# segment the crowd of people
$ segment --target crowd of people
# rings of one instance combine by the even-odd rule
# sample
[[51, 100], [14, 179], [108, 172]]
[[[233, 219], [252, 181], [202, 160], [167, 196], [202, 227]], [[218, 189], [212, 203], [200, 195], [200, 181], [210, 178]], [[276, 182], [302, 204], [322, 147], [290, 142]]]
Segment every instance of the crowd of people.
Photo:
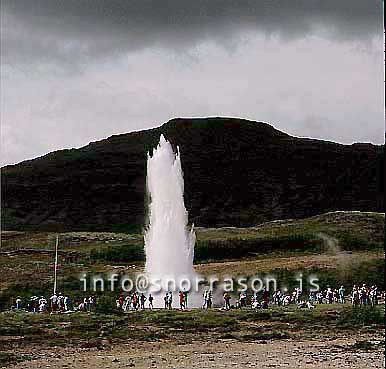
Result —
[[26, 310], [30, 312], [37, 313], [43, 313], [47, 312], [54, 313], [67, 313], [77, 311], [94, 311], [96, 306], [96, 298], [94, 295], [85, 297], [79, 301], [73, 303], [70, 297], [61, 293], [53, 293], [48, 299], [43, 296], [33, 296], [24, 299], [19, 296], [15, 299], [15, 304], [11, 307], [16, 310]]
[[[125, 296], [121, 293], [116, 301], [116, 307], [125, 311], [133, 311], [142, 310], [146, 309], [146, 300], [147, 302], [147, 308], [151, 310], [154, 308], [153, 301], [154, 303], [154, 297], [151, 293], [146, 297], [144, 293], [140, 293], [135, 291], [130, 293]], [[182, 291], [178, 291], [178, 296], [179, 306], [180, 310], [185, 310], [188, 306], [188, 291], [184, 290]], [[171, 310], [173, 303], [173, 295], [172, 291], [167, 291], [163, 297], [164, 303], [164, 308]]]
[[[342, 284], [339, 289], [328, 287], [324, 290], [309, 293], [308, 298], [304, 298], [303, 292], [300, 288], [296, 288], [291, 292], [283, 292], [279, 289], [273, 292], [272, 299], [269, 292], [265, 287], [262, 292], [253, 294], [250, 299], [250, 307], [255, 309], [262, 308], [268, 308], [269, 304], [280, 306], [284, 306], [294, 304], [299, 308], [306, 308], [311, 309], [315, 308], [315, 304], [336, 304], [334, 303], [344, 304], [349, 300], [353, 306], [364, 305], [374, 306], [385, 300], [384, 292], [380, 293], [377, 286], [368, 287], [365, 283], [360, 286], [354, 285], [349, 295], [347, 296], [345, 287]], [[224, 309], [228, 310], [232, 307], [239, 308], [247, 307], [247, 296], [245, 292], [241, 292], [236, 300], [234, 305], [231, 305], [231, 295], [227, 292], [223, 293]]]
[[154, 298], [150, 293], [148, 297], [146, 297], [144, 293], [132, 292], [134, 293], [129, 294], [125, 297], [122, 293], [116, 301], [116, 307], [125, 311], [134, 310], [140, 310], [138, 309], [144, 310], [145, 308], [145, 302], [148, 301], [148, 307], [149, 309], [153, 309], [153, 304]]
[[[223, 304], [222, 309], [227, 310], [234, 308], [250, 308], [254, 309], [267, 308], [271, 305], [282, 306], [295, 305], [299, 308], [303, 308], [314, 309], [316, 304], [333, 304], [335, 303], [344, 304], [349, 301], [354, 305], [369, 305], [373, 306], [379, 304], [381, 295], [384, 302], [384, 293], [380, 294], [376, 286], [367, 287], [364, 283], [361, 287], [354, 285], [351, 294], [347, 295], [345, 287], [341, 285], [339, 289], [329, 288], [316, 292], [312, 292], [306, 297], [300, 288], [296, 288], [290, 292], [284, 292], [277, 290], [272, 294], [265, 288], [261, 292], [252, 294], [248, 296], [246, 292], [240, 292], [237, 297], [232, 297], [230, 292], [223, 292]], [[144, 293], [133, 292], [125, 297], [121, 294], [116, 302], [118, 308], [122, 308], [124, 311], [135, 310], [153, 309], [154, 298], [150, 293], [147, 298]], [[213, 307], [213, 291], [209, 289], [204, 289], [203, 294], [202, 309], [209, 309]], [[184, 290], [177, 293], [180, 310], [184, 310], [188, 307], [187, 303], [188, 299], [188, 292]], [[172, 309], [173, 301], [173, 292], [167, 291], [163, 297], [164, 305], [164, 309]], [[149, 305], [144, 304], [147, 300]]]
[[[345, 304], [349, 302], [355, 306], [374, 306], [385, 302], [385, 292], [379, 292], [377, 285], [369, 286], [364, 284], [353, 286], [349, 294], [346, 293], [346, 289], [343, 285], [338, 288], [327, 287], [326, 289], [315, 292], [311, 292], [306, 296], [300, 288], [296, 288], [292, 291], [288, 291], [284, 292], [278, 289], [271, 294], [265, 287], [260, 293], [253, 293], [248, 296], [246, 292], [240, 292], [237, 297], [233, 297], [228, 291], [223, 293], [223, 304], [222, 309], [227, 310], [235, 308], [240, 309], [244, 308], [261, 309], [267, 308], [271, 305], [282, 306], [295, 305], [299, 308], [303, 308], [314, 309], [316, 304]], [[95, 310], [97, 302], [96, 295], [87, 296], [73, 303], [69, 296], [58, 293], [54, 293], [48, 299], [43, 296], [34, 296], [23, 300], [19, 295], [15, 300], [12, 308], [18, 310], [25, 310], [35, 313], [43, 313], [47, 312], [56, 313], [66, 313], [78, 311], [91, 312]], [[126, 312], [149, 309], [154, 310], [154, 296], [150, 293], [147, 295], [135, 291], [126, 295], [121, 293], [116, 301], [116, 307]], [[207, 289], [203, 291], [202, 309], [209, 309], [213, 307], [213, 290]], [[188, 308], [188, 290], [177, 291], [179, 309], [184, 310]], [[163, 297], [164, 305], [164, 309], [173, 310], [173, 291], [167, 291]]]
[[203, 297], [203, 301], [202, 308], [204, 309], [208, 309], [212, 307], [213, 303], [213, 292], [210, 290], [204, 290]]
[[[373, 286], [369, 288], [364, 283], [361, 287], [357, 286], [354, 285], [351, 297], [352, 304], [355, 305], [370, 305], [374, 306], [379, 304], [379, 292], [377, 286]], [[384, 300], [384, 296], [382, 296], [383, 298]]]

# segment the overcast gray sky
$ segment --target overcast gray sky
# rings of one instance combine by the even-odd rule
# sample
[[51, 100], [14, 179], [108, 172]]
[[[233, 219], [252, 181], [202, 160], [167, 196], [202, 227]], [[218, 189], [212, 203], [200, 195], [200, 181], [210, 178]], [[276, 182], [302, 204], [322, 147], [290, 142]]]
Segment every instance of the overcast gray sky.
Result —
[[1, 165], [14, 163], [39, 156], [56, 149], [77, 147], [116, 134], [154, 127], [174, 117], [232, 116], [267, 122], [279, 129], [291, 134], [349, 143], [362, 141], [380, 143], [384, 142], [383, 53], [383, 33], [382, 2], [375, 0], [299, 0], [295, 1], [221, 0], [106, 1], [98, 0], [1, 0]]

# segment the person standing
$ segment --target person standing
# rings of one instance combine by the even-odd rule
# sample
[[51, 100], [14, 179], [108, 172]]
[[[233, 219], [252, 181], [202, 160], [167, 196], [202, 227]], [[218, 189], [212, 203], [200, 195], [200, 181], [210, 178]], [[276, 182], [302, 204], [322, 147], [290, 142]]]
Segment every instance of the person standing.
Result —
[[183, 294], [184, 296], [184, 304], [185, 310], [188, 306], [188, 291], [184, 288]]
[[145, 304], [146, 298], [144, 294], [145, 293], [141, 293], [140, 298], [140, 306], [141, 310], [144, 310], [145, 308]]
[[42, 295], [41, 298], [39, 300], [39, 312], [42, 313], [46, 312], [47, 301]]
[[120, 308], [123, 309], [124, 300], [124, 296], [121, 294], [120, 294], [118, 299], [119, 305]]
[[184, 294], [182, 291], [179, 291], [179, 298], [180, 310], [184, 310], [185, 308], [184, 297], [185, 299]]
[[129, 311], [131, 302], [131, 299], [130, 294], [126, 296], [124, 302], [123, 306], [123, 310], [126, 312]]
[[269, 304], [269, 291], [265, 288], [267, 287], [264, 287], [263, 294], [262, 299], [263, 297], [263, 306], [261, 306], [265, 309], [267, 309]]
[[368, 294], [367, 288], [365, 284], [363, 284], [359, 291], [360, 303], [362, 305], [367, 305], [368, 299], [367, 292]]
[[338, 290], [337, 289], [333, 289], [333, 303], [337, 303], [339, 300], [338, 296], [339, 294]]
[[326, 298], [328, 302], [328, 304], [332, 304], [333, 302], [333, 292], [331, 288], [329, 287], [328, 286], [326, 293]]
[[372, 306], [378, 305], [378, 290], [376, 286], [372, 286], [369, 293], [370, 302]]
[[241, 292], [239, 296], [239, 307], [240, 309], [244, 307], [246, 307], [246, 303], [247, 297], [245, 293], [246, 292]]
[[203, 295], [203, 300], [202, 309], [206, 309], [209, 307], [207, 306], [208, 300], [208, 290], [204, 290]]
[[137, 292], [134, 292], [133, 297], [133, 309], [137, 311], [139, 307], [140, 302], [139, 301], [139, 296]]
[[295, 291], [295, 302], [296, 304], [300, 303], [301, 299], [302, 291], [300, 288], [296, 288]]
[[22, 305], [22, 301], [19, 295], [16, 299], [15, 303], [16, 305], [16, 310], [20, 310]]
[[225, 304], [225, 309], [228, 310], [231, 308], [230, 303], [231, 297], [229, 293], [230, 292], [225, 292], [223, 296]]
[[[93, 311], [94, 311], [95, 303], [93, 296], [89, 296], [88, 301], [88, 308], [90, 312]], [[122, 307], [123, 309], [123, 304]]]
[[51, 308], [51, 312], [56, 312], [57, 308], [57, 295], [54, 293], [50, 298]]
[[316, 296], [316, 300], [318, 304], [323, 304], [323, 294], [320, 290], [319, 292], [317, 292]]
[[164, 297], [164, 308], [167, 309], [168, 309], [169, 298], [168, 293], [167, 291]]
[[58, 309], [58, 310], [63, 311], [64, 309], [64, 297], [61, 292], [60, 294], [59, 292], [59, 295], [57, 299]]
[[172, 308], [173, 296], [171, 290], [168, 294], [168, 309], [171, 310]]
[[315, 301], [315, 293], [314, 291], [310, 291], [309, 294], [309, 301], [311, 305], [313, 305]]
[[69, 296], [65, 296], [63, 301], [64, 305], [64, 311], [66, 312], [70, 310], [71, 308], [71, 301]]
[[31, 302], [32, 310], [35, 314], [36, 313], [39, 311], [39, 300], [38, 296], [34, 296], [31, 298]]
[[211, 290], [209, 290], [207, 296], [207, 304], [206, 302], [207, 309], [208, 309], [212, 307], [213, 295]]
[[356, 306], [359, 305], [360, 302], [359, 291], [356, 285], [354, 285], [353, 288], [351, 297], [352, 301], [352, 305]]
[[339, 302], [342, 304], [345, 304], [346, 300], [345, 299], [345, 289], [343, 285], [341, 285], [338, 291], [339, 298]]
[[150, 293], [148, 298], [149, 304], [149, 309], [152, 310], [153, 310], [153, 301], [154, 299], [152, 295]]

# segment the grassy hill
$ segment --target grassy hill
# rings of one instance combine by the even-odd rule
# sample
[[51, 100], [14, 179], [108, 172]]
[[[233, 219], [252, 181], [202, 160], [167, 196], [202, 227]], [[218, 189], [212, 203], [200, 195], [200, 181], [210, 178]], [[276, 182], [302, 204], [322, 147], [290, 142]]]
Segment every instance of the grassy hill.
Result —
[[[384, 274], [384, 221], [386, 216], [382, 213], [335, 212], [298, 220], [274, 221], [247, 228], [224, 227], [220, 228], [198, 228], [195, 252], [195, 268], [202, 275], [226, 274], [250, 276], [257, 271], [278, 275], [281, 279], [290, 283], [295, 272], [302, 272], [306, 275], [316, 273], [322, 275], [322, 285], [344, 282], [348, 284], [363, 282], [383, 284]], [[105, 274], [118, 271], [131, 274], [142, 271], [144, 266], [143, 234], [79, 232], [60, 233], [59, 262], [59, 288], [70, 293], [79, 294], [79, 273], [98, 273]], [[55, 233], [43, 232], [7, 232], [2, 234], [2, 246], [0, 254], [0, 269], [2, 277], [0, 284], [0, 306], [8, 305], [10, 298], [16, 294], [30, 295], [32, 293], [42, 294], [51, 289], [53, 278], [53, 262]]]
[[[247, 258], [273, 253], [288, 253], [293, 252], [310, 253], [335, 253], [340, 251], [369, 250], [382, 250], [384, 241], [384, 231], [385, 213], [338, 211], [303, 219], [293, 219], [268, 222], [252, 227], [239, 228], [235, 227], [206, 228], [200, 227], [196, 228], [197, 240], [195, 250], [195, 262]], [[66, 232], [59, 234], [60, 240], [60, 252], [82, 259], [101, 260], [112, 263], [144, 261], [143, 234], [114, 233], [102, 232]], [[25, 252], [48, 253], [52, 250], [56, 233], [44, 232], [2, 232], [2, 252], [18, 252], [21, 256]]]

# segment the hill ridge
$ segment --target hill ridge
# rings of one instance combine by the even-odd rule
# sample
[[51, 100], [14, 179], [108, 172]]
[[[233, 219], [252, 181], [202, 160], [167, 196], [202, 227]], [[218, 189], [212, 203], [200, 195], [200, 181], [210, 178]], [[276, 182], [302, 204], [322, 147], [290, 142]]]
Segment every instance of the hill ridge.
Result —
[[2, 224], [7, 231], [26, 228], [39, 229], [124, 230], [142, 226], [144, 222], [146, 153], [157, 144], [160, 134], [164, 134], [174, 147], [180, 146], [185, 182], [185, 202], [190, 215], [190, 220], [201, 226], [246, 226], [277, 219], [297, 218], [306, 217], [329, 211], [342, 210], [383, 211], [383, 158], [384, 146], [361, 144], [344, 145], [332, 142], [291, 136], [266, 123], [233, 118], [212, 117], [208, 118], [175, 118], [158, 127], [114, 136], [88, 144], [82, 148], [57, 151], [39, 158], [2, 168], [2, 203], [3, 213]]

